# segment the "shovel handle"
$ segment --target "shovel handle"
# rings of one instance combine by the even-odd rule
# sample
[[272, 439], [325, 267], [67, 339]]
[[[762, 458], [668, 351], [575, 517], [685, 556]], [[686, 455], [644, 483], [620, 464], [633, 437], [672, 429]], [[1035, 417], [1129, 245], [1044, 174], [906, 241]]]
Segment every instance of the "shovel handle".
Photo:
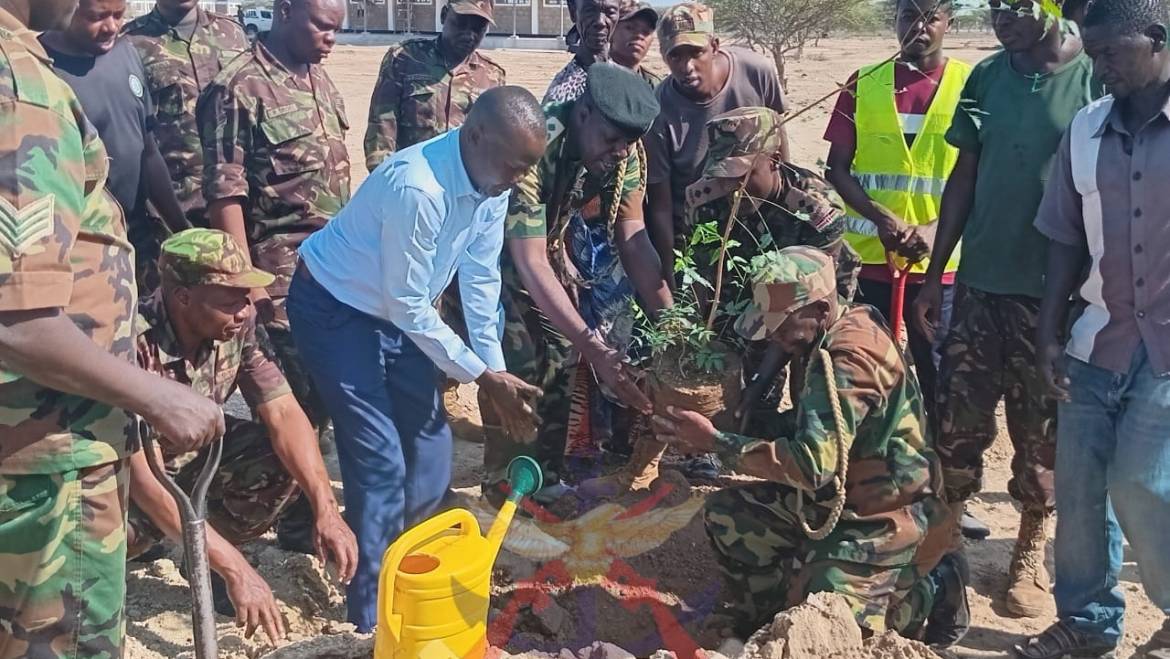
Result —
[[179, 509], [182, 526], [184, 553], [192, 599], [192, 611], [196, 659], [217, 659], [218, 653], [207, 544], [205, 515], [207, 491], [220, 463], [223, 447], [222, 437], [207, 447], [207, 453], [190, 497], [166, 471], [155, 445], [153, 435], [149, 428], [144, 427], [141, 435], [148, 464], [152, 473], [174, 499]]
[[909, 272], [913, 264], [891, 252], [887, 252], [887, 265], [891, 274], [892, 282], [891, 307], [889, 313], [891, 328], [891, 333], [896, 341], [900, 341], [904, 323], [903, 317], [906, 286]]

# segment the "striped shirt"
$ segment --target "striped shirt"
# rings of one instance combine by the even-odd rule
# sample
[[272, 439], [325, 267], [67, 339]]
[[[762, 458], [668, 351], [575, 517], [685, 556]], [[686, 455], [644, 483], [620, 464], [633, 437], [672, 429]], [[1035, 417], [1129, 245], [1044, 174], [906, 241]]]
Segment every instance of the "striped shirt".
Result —
[[1072, 357], [1118, 373], [1128, 373], [1133, 353], [1144, 343], [1154, 370], [1160, 376], [1170, 374], [1170, 230], [1170, 188], [1164, 183], [1170, 168], [1170, 104], [1133, 135], [1124, 126], [1120, 111], [1110, 95], [1081, 110], [1061, 142], [1035, 224], [1040, 233], [1060, 243], [1085, 248], [1091, 262], [1080, 292], [1084, 308], [1071, 330], [1067, 351]]

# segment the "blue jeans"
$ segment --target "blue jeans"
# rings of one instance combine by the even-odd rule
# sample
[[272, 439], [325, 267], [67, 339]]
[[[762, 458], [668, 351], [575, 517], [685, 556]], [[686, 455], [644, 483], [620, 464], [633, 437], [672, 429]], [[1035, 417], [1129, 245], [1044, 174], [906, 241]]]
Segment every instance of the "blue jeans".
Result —
[[376, 623], [379, 574], [384, 551], [407, 528], [435, 512], [449, 486], [453, 439], [441, 405], [439, 369], [392, 323], [364, 314], [340, 302], [300, 271], [294, 277], [286, 307], [298, 350], [333, 420], [342, 479], [346, 519], [358, 539], [359, 560], [356, 574], [347, 589], [348, 618], [361, 632], [369, 632]]
[[1170, 377], [1155, 376], [1143, 345], [1135, 353], [1128, 373], [1116, 373], [1069, 357], [1068, 375], [1071, 381], [1071, 400], [1059, 405], [1055, 477], [1057, 522], [1055, 545], [1055, 599], [1061, 620], [1087, 634], [1103, 637], [1116, 643], [1121, 636], [1125, 602], [1118, 582], [1122, 565], [1122, 531], [1129, 540], [1148, 595], [1154, 604], [1170, 615], [1170, 477]]

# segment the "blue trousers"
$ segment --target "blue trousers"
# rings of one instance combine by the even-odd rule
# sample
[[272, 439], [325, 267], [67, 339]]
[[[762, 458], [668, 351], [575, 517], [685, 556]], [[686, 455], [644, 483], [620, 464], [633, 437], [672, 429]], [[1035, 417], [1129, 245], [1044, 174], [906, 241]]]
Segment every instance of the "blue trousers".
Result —
[[359, 560], [356, 574], [347, 590], [348, 619], [362, 632], [369, 632], [376, 623], [378, 584], [383, 552], [404, 530], [436, 511], [449, 485], [453, 442], [441, 403], [439, 369], [393, 324], [365, 314], [341, 303], [302, 271], [295, 274], [286, 306], [296, 346], [332, 418], [344, 490], [345, 516], [359, 543]]
[[1165, 613], [1170, 614], [1170, 490], [1170, 378], [1154, 375], [1144, 346], [1136, 350], [1129, 373], [1116, 373], [1069, 357], [1070, 401], [1059, 405], [1055, 478], [1057, 523], [1055, 543], [1055, 598], [1060, 619], [1085, 633], [1117, 642], [1121, 635], [1125, 601], [1118, 583], [1122, 565], [1122, 531], [1130, 542], [1148, 597]]

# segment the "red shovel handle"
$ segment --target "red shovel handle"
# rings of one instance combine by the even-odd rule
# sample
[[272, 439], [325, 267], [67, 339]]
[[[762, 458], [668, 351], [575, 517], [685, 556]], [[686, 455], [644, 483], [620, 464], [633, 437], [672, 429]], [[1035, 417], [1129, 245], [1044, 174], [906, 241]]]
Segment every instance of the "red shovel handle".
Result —
[[[903, 317], [907, 275], [913, 264], [902, 259], [891, 253], [887, 253], [887, 263], [892, 279], [892, 287], [891, 306], [889, 316], [892, 334], [895, 339], [900, 341], [904, 326]], [[898, 261], [903, 261], [904, 265], [899, 266]]]

